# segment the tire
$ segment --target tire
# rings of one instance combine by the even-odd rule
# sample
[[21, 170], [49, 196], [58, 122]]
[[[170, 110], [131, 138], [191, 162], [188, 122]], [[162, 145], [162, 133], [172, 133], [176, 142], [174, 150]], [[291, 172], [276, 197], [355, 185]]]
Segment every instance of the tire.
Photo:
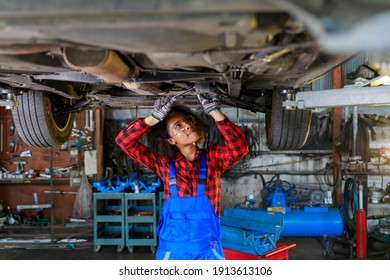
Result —
[[74, 119], [74, 113], [66, 113], [55, 115], [55, 112], [67, 106], [71, 105], [71, 100], [53, 94], [49, 95], [38, 91], [30, 91], [29, 93], [16, 96], [16, 100], [19, 104], [17, 108], [12, 110], [13, 119], [17, 130], [22, 140], [29, 146], [43, 148], [48, 147], [52, 147], [56, 145], [61, 145], [67, 141], [72, 131]]
[[311, 118], [311, 110], [302, 110], [298, 109], [292, 110], [287, 110], [281, 105], [284, 100], [284, 95], [279, 94], [275, 89], [272, 96], [272, 107], [271, 112], [266, 114], [266, 123], [267, 143], [269, 150], [296, 150], [304, 146], [309, 134]]

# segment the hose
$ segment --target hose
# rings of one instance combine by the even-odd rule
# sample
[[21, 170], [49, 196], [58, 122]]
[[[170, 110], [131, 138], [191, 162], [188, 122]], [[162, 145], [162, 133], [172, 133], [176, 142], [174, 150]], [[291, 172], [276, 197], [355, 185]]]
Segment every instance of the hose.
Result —
[[342, 201], [342, 207], [341, 211], [344, 219], [346, 230], [347, 240], [355, 237], [356, 230], [355, 223], [356, 213], [358, 209], [358, 187], [356, 182], [353, 178], [348, 178], [345, 183], [343, 192]]
[[[326, 184], [331, 187], [334, 187], [338, 185], [340, 181], [340, 169], [339, 165], [335, 162], [330, 162], [332, 163], [327, 163], [325, 168], [324, 175], [324, 179]], [[333, 178], [336, 178], [336, 182], [335, 180], [332, 184], [331, 181], [329, 178], [329, 177], [331, 174]], [[335, 174], [333, 173], [336, 172]]]

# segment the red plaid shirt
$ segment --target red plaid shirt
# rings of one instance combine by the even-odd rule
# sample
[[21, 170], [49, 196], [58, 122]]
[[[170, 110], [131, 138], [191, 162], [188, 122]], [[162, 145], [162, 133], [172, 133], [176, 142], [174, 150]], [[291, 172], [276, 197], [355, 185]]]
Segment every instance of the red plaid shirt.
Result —
[[[216, 213], [220, 215], [220, 175], [227, 169], [238, 162], [248, 151], [248, 147], [245, 136], [241, 129], [225, 117], [224, 121], [216, 121], [217, 127], [226, 141], [224, 146], [214, 144], [209, 146], [206, 150], [207, 166], [207, 177], [204, 192], [208, 197], [214, 208]], [[118, 134], [115, 140], [124, 152], [132, 159], [141, 165], [151, 170], [159, 176], [164, 184], [164, 197], [165, 199], [170, 197], [169, 182], [169, 160], [164, 157], [157, 157], [152, 153], [148, 147], [138, 141], [150, 127], [141, 118], [133, 121]], [[175, 161], [176, 169], [176, 173], [177, 192], [180, 197], [192, 196], [196, 195], [197, 181], [200, 165], [200, 148], [198, 150], [194, 161], [188, 161], [180, 152]]]

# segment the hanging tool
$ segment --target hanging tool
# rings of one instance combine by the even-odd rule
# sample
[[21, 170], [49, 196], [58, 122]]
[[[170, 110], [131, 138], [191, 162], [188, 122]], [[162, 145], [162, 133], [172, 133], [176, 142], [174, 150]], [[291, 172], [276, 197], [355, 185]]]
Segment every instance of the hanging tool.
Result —
[[3, 133], [4, 125], [3, 120], [0, 120], [0, 151], [2, 154], [3, 150]]
[[20, 153], [20, 157], [31, 157], [32, 155], [30, 150], [26, 150]]
[[11, 120], [9, 130], [9, 136], [12, 136], [10, 137], [14, 136], [15, 130], [15, 125], [13, 120]]
[[9, 151], [9, 153], [14, 153], [15, 147], [15, 145], [14, 138], [10, 138]]
[[84, 131], [76, 128], [72, 128], [71, 138], [72, 137], [77, 137], [81, 139], [85, 139], [87, 142], [91, 142], [92, 139], [91, 136], [89, 136], [87, 131]]
[[5, 167], [0, 164], [0, 170], [1, 168], [4, 172], [9, 173], [9, 169], [8, 171]]
[[94, 131], [94, 126], [93, 115], [93, 111], [91, 110], [86, 110], [86, 114], [85, 119], [86, 119], [85, 128], [86, 131], [92, 131], [90, 132]]
[[[9, 157], [15, 158], [20, 157], [32, 157], [31, 151], [29, 150], [25, 150], [23, 151], [19, 154], [14, 153], [14, 154]], [[16, 153], [16, 150], [15, 151]]]
[[89, 125], [89, 110], [86, 110], [85, 113], [85, 130], [89, 130], [90, 126]]
[[20, 151], [22, 151], [22, 141], [20, 136], [18, 135], [16, 139], [16, 141], [14, 151], [16, 153]]
[[7, 205], [8, 213], [8, 223], [11, 225], [15, 224], [15, 220], [14, 215], [12, 209], [8, 206]]

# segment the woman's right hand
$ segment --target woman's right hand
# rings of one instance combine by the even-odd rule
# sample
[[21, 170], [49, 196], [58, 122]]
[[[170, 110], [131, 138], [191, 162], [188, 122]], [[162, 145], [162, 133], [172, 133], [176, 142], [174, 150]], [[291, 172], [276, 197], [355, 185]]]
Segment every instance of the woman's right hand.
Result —
[[173, 105], [176, 101], [176, 97], [174, 96], [164, 96], [164, 97], [157, 99], [154, 104], [154, 107], [152, 115], [156, 120], [161, 121], [168, 115]]

